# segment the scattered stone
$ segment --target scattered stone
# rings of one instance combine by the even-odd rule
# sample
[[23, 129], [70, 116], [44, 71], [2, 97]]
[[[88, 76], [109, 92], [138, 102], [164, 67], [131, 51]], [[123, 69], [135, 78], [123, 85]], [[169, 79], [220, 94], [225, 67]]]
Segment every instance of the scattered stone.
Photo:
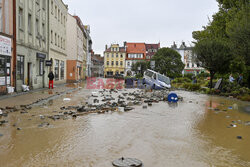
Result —
[[152, 103], [148, 103], [148, 106], [152, 106]]
[[3, 114], [2, 110], [0, 108], [0, 116], [4, 115]]
[[45, 116], [41, 115], [39, 116], [41, 120], [42, 118], [42, 120], [45, 119]]
[[243, 137], [241, 136], [237, 136], [237, 139], [243, 139]]
[[230, 116], [226, 116], [226, 118], [230, 118]]
[[73, 118], [77, 118], [77, 115], [75, 114], [72, 115]]
[[143, 109], [147, 109], [147, 106], [145, 105], [143, 105]]
[[17, 130], [21, 130], [23, 129], [18, 127]]
[[25, 111], [21, 111], [20, 114], [27, 114], [29, 112]]
[[14, 107], [6, 106], [6, 108], [7, 110], [14, 109]]
[[4, 134], [0, 134], [0, 137], [4, 136], [2, 135]]
[[125, 112], [128, 111], [135, 109], [131, 107], [125, 107], [124, 110]]
[[245, 123], [246, 126], [250, 126], [250, 121], [248, 121], [246, 122]]
[[220, 111], [220, 109], [216, 108], [215, 107], [214, 111]]

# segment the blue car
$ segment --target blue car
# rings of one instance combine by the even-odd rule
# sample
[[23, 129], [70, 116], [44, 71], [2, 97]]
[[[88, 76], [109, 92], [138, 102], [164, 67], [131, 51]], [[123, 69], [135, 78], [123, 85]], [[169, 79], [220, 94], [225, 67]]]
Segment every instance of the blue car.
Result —
[[147, 84], [148, 85], [153, 89], [158, 89], [156, 90], [163, 89], [170, 89], [171, 87], [171, 83], [169, 78], [159, 73], [152, 70], [147, 70], [144, 72], [143, 83], [143, 84]]

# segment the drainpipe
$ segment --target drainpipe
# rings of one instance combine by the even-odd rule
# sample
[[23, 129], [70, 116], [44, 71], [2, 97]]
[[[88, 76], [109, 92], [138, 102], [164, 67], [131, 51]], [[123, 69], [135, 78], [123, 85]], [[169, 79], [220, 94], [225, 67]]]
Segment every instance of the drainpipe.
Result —
[[17, 83], [16, 76], [16, 67], [17, 61], [16, 63], [17, 59], [16, 42], [16, 0], [13, 0], [13, 72], [12, 72], [14, 84], [13, 86], [15, 87], [15, 91], [16, 89], [16, 81]]

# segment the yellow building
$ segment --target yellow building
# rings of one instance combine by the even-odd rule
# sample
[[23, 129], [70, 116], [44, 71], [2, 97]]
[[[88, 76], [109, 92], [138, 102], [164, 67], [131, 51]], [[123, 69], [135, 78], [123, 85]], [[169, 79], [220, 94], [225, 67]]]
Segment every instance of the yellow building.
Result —
[[125, 46], [123, 47], [119, 47], [119, 44], [113, 44], [108, 48], [107, 44], [104, 53], [104, 73], [105, 77], [110, 77], [114, 76], [118, 74], [124, 74], [125, 68], [125, 64], [126, 50]]

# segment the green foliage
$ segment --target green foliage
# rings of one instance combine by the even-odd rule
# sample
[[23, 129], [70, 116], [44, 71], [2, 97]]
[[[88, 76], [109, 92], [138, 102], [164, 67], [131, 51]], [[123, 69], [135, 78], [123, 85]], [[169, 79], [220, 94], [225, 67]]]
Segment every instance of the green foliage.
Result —
[[174, 83], [191, 83], [191, 79], [190, 79], [186, 77], [179, 77], [181, 78], [176, 78], [171, 82]]
[[191, 81], [193, 78], [194, 74], [188, 73], [189, 74], [184, 74], [184, 77], [189, 78]]
[[149, 68], [150, 64], [150, 62], [146, 61], [138, 61], [140, 62], [136, 62], [135, 64], [132, 64], [132, 66], [131, 70], [136, 72], [140, 72], [138, 71], [138, 67], [142, 68], [141, 69], [140, 73], [141, 73], [142, 76], [144, 72]]
[[183, 85], [183, 89], [184, 88], [187, 90], [193, 91], [197, 91], [200, 90], [201, 87], [200, 84], [184, 83]]
[[203, 27], [203, 30], [199, 31], [193, 31], [193, 38], [199, 43], [205, 40], [218, 39], [225, 42], [231, 49], [229, 54], [231, 61], [230, 63], [226, 65], [228, 70], [225, 69], [225, 72], [229, 70], [234, 73], [238, 72], [239, 73], [243, 73], [244, 78], [244, 82], [248, 83], [249, 88], [250, 86], [250, 49], [249, 51], [250, 45], [250, 26], [249, 22], [250, 18], [250, 4], [249, 0], [216, 0], [219, 4], [219, 11], [213, 15], [212, 21], [209, 20], [208, 25]]
[[138, 73], [138, 75], [137, 73], [135, 77], [138, 79], [142, 79], [143, 77], [144, 76], [140, 73]]
[[158, 71], [159, 73], [167, 75], [168, 77], [175, 78], [176, 76], [180, 76], [184, 68], [184, 65], [181, 59], [181, 55], [176, 51], [172, 49], [168, 48], [162, 48], [158, 50], [158, 52], [154, 55], [153, 59], [155, 62], [155, 71]]

